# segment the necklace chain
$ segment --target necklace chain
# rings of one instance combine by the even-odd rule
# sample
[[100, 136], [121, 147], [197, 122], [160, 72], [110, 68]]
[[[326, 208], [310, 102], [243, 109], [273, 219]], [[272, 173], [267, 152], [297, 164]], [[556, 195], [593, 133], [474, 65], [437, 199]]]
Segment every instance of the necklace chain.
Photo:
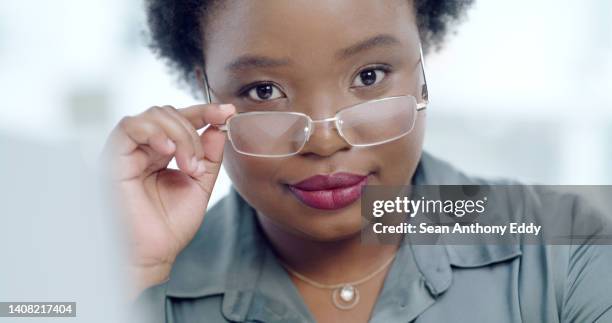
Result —
[[315, 281], [301, 274], [285, 263], [281, 261], [284, 267], [292, 274], [299, 279], [317, 288], [324, 289], [336, 289], [347, 285], [356, 286], [361, 284], [369, 280], [385, 269], [395, 258], [395, 254], [377, 269], [371, 273], [364, 277], [360, 279], [355, 281], [336, 284], [323, 284]]

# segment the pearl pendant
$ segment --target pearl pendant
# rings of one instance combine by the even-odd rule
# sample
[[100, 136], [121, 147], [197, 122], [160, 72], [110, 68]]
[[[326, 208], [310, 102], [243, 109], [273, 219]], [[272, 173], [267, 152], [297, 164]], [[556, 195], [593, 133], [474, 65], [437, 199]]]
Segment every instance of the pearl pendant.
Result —
[[343, 286], [340, 292], [340, 298], [345, 302], [349, 302], [353, 300], [355, 294], [355, 290], [353, 286], [349, 285], [344, 285], [346, 286]]
[[352, 285], [346, 284], [339, 288], [334, 289], [332, 293], [332, 301], [335, 306], [339, 309], [344, 310], [350, 310], [358, 304], [360, 297], [358, 289]]

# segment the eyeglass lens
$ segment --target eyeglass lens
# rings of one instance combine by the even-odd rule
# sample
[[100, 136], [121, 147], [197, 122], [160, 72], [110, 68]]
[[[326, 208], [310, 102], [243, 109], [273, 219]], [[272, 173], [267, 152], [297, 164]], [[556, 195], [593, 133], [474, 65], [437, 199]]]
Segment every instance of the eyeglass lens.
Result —
[[303, 115], [280, 112], [263, 112], [261, 113], [254, 113], [240, 114], [231, 119], [229, 123], [229, 133], [231, 141], [235, 149], [239, 152], [253, 155], [270, 156], [276, 156], [289, 155], [295, 153], [301, 149], [307, 139], [309, 119]]
[[[301, 114], [282, 112], [242, 113], [230, 119], [228, 126], [230, 139], [235, 149], [242, 153], [259, 156], [284, 156], [294, 154], [300, 151], [308, 139], [308, 135], [317, 129], [308, 129], [312, 126], [309, 117]], [[337, 116], [338, 133], [352, 146], [366, 146], [384, 143], [401, 137], [409, 133], [415, 125], [417, 100], [412, 96], [399, 96], [366, 102], [340, 111]]]

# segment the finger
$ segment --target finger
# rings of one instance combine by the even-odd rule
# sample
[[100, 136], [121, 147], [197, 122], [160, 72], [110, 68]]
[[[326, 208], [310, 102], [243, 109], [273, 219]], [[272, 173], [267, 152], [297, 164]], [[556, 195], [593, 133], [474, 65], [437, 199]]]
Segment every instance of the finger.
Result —
[[194, 176], [202, 189], [205, 192], [210, 196], [212, 191], [221, 167], [224, 146], [227, 139], [225, 133], [213, 127], [209, 127], [201, 134], [200, 139], [204, 150], [205, 158], [201, 161], [203, 164], [203, 171]]
[[[204, 159], [199, 161], [197, 170], [195, 176], [199, 178], [207, 174], [214, 174], [212, 181], [214, 184], [214, 179], [219, 171], [222, 158], [223, 147], [225, 142], [225, 134], [215, 128], [209, 128], [205, 129], [200, 139], [204, 154]], [[217, 125], [224, 124], [229, 117], [236, 113], [235, 107], [230, 104], [206, 104], [187, 107], [176, 111], [192, 124], [195, 128], [199, 129], [210, 124]]]
[[143, 113], [143, 117], [153, 122], [160, 127], [168, 138], [173, 141], [176, 146], [175, 156], [177, 164], [181, 170], [189, 174], [191, 174], [197, 171], [198, 163], [198, 159], [196, 156], [196, 146], [199, 147], [199, 143], [194, 144], [192, 137], [192, 135], [180, 122], [170, 115], [167, 111], [160, 107], [153, 107]]
[[200, 136], [200, 140], [204, 149], [204, 153], [206, 157], [206, 159], [213, 163], [221, 163], [223, 154], [224, 147], [227, 139], [225, 133], [215, 128], [209, 128]]
[[120, 181], [125, 180], [129, 180], [140, 176], [144, 174], [145, 170], [149, 167], [150, 163], [150, 156], [143, 149], [137, 149], [129, 155], [121, 155], [116, 158], [117, 162], [111, 164], [111, 173], [112, 179]]
[[180, 114], [190, 122], [196, 129], [200, 129], [209, 124], [217, 125], [224, 124], [227, 119], [232, 115], [236, 113], [235, 107], [231, 104], [204, 104], [202, 105], [197, 105], [177, 110]]
[[188, 120], [178, 113], [176, 108], [171, 106], [167, 105], [162, 107], [163, 111], [168, 114], [169, 117], [172, 118], [184, 127], [187, 132], [189, 133], [192, 144], [194, 148], [194, 153], [197, 160], [203, 159], [203, 150], [201, 145], [199, 136], [196, 130], [192, 124]]
[[[110, 175], [115, 180], [128, 180], [143, 175], [146, 170], [153, 171], [157, 170], [150, 167], [161, 159], [155, 156], [166, 157], [168, 163], [176, 147], [167, 137], [157, 125], [146, 120], [140, 120], [139, 122], [135, 122], [133, 126], [126, 126], [123, 120], [111, 133], [102, 153], [105, 163], [111, 172]], [[167, 162], [159, 164], [159, 167], [167, 167]]]
[[160, 127], [154, 123], [138, 117], [127, 116], [121, 119], [120, 121], [110, 134], [105, 146], [104, 150], [112, 155], [128, 155], [135, 151], [139, 145], [149, 145], [157, 152], [163, 155], [169, 154], [173, 152], [173, 145], [170, 143]]

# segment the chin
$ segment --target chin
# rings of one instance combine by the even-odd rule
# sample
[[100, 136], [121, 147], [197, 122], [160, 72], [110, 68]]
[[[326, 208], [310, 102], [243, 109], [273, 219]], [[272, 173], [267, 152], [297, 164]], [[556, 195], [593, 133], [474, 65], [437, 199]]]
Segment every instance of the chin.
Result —
[[340, 214], [334, 215], [321, 215], [321, 218], [315, 219], [306, 219], [306, 222], [299, 226], [300, 227], [293, 226], [292, 231], [298, 231], [308, 239], [313, 241], [324, 242], [331, 242], [352, 239], [359, 236], [361, 233], [362, 221], [360, 214], [352, 214], [344, 216]]
[[335, 210], [328, 210], [312, 208], [300, 202], [292, 196], [287, 194], [288, 201], [279, 203], [261, 203], [264, 205], [282, 205], [286, 207], [269, 209], [261, 208], [262, 212], [258, 212], [259, 220], [267, 222], [286, 234], [300, 237], [306, 240], [321, 242], [331, 242], [344, 240], [354, 238], [360, 236], [362, 227], [361, 204], [361, 200], [356, 201], [350, 205], [341, 209]]

